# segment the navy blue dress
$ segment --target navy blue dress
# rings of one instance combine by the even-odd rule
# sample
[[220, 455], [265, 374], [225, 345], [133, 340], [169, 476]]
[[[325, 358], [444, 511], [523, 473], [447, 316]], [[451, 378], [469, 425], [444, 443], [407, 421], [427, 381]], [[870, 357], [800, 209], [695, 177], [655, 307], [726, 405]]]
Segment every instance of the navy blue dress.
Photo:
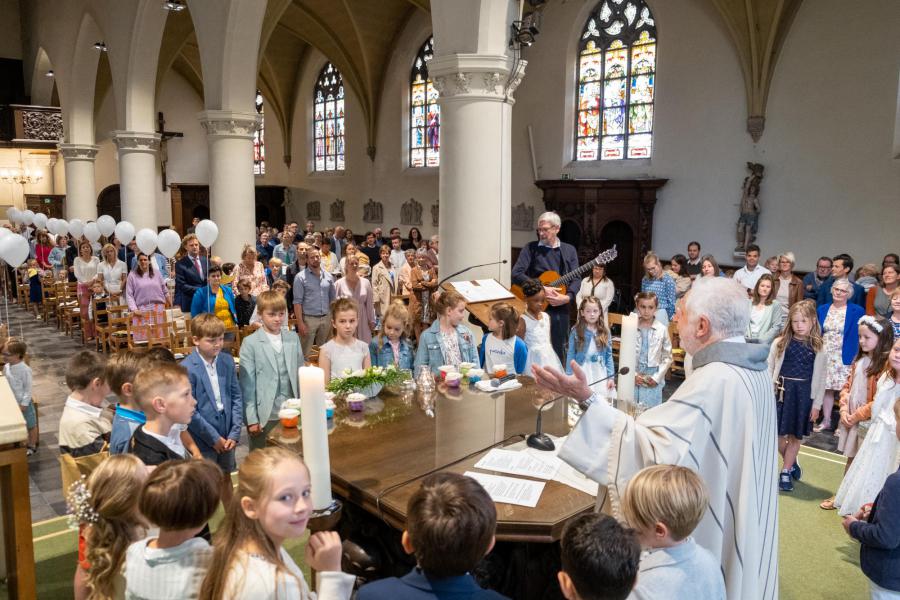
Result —
[[791, 435], [798, 438], [810, 435], [812, 424], [809, 419], [812, 407], [811, 382], [815, 359], [815, 353], [813, 349], [802, 342], [792, 339], [785, 351], [784, 358], [778, 380], [778, 385], [784, 387], [783, 391], [776, 390], [776, 399], [779, 436]]

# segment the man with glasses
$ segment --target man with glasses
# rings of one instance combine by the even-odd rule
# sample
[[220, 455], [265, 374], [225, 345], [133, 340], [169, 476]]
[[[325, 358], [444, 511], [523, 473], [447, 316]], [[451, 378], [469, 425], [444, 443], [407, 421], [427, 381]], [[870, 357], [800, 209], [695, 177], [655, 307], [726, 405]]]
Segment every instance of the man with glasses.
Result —
[[[849, 276], [853, 269], [854, 263], [852, 257], [847, 254], [838, 254], [832, 260], [832, 264], [831, 275], [822, 283], [817, 292], [817, 306], [821, 306], [832, 303], [832, 287], [835, 281], [846, 279], [849, 281]], [[853, 290], [848, 302], [859, 305], [865, 308], [866, 293], [863, 287], [855, 283], [851, 283]]]
[[804, 299], [809, 299], [816, 300], [819, 289], [826, 279], [830, 276], [832, 267], [832, 261], [830, 257], [823, 256], [818, 259], [815, 271], [809, 273], [803, 278]]
[[[560, 218], [555, 212], [546, 212], [539, 216], [537, 232], [540, 239], [529, 243], [523, 248], [511, 273], [512, 284], [520, 285], [529, 278], [537, 278], [546, 271], [554, 271], [563, 276], [579, 266], [576, 248], [558, 239], [561, 222]], [[546, 311], [550, 318], [552, 346], [560, 359], [564, 363], [570, 311], [581, 282], [577, 278], [567, 286], [567, 294], [560, 294], [556, 289], [545, 287], [546, 299], [549, 305]]]

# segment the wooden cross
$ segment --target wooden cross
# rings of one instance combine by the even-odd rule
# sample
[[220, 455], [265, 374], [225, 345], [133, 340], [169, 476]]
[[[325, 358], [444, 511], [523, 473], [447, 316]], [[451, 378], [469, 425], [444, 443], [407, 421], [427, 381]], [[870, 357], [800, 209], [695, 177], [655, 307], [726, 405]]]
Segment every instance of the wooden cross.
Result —
[[174, 138], [182, 138], [184, 134], [181, 132], [165, 131], [165, 122], [163, 112], [158, 112], [157, 128], [156, 133], [160, 134], [160, 149], [159, 156], [161, 168], [161, 186], [164, 193], [168, 188], [166, 167], [167, 167], [167, 141]]

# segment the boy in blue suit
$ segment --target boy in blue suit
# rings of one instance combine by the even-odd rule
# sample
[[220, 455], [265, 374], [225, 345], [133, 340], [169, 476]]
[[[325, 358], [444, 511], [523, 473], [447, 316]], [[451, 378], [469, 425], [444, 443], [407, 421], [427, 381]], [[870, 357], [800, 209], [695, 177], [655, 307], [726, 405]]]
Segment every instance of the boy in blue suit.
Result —
[[188, 427], [198, 446], [203, 457], [217, 464], [224, 473], [222, 496], [223, 503], [227, 506], [231, 496], [230, 473], [236, 469], [235, 448], [239, 440], [243, 422], [241, 389], [237, 380], [235, 364], [229, 353], [220, 353], [223, 346], [225, 327], [221, 320], [209, 313], [204, 313], [191, 321], [191, 333], [195, 351], [182, 360], [182, 365], [187, 371], [193, 395], [197, 402], [196, 408]]
[[415, 555], [418, 565], [403, 578], [386, 578], [360, 587], [357, 600], [436, 600], [440, 598], [467, 598], [471, 600], [501, 600], [506, 597], [494, 591], [482, 589], [469, 573], [492, 549], [495, 541], [496, 511], [494, 503], [481, 485], [472, 478], [449, 472], [438, 472], [425, 478], [420, 488], [409, 499], [407, 510], [407, 528], [402, 534], [401, 543], [405, 552]]

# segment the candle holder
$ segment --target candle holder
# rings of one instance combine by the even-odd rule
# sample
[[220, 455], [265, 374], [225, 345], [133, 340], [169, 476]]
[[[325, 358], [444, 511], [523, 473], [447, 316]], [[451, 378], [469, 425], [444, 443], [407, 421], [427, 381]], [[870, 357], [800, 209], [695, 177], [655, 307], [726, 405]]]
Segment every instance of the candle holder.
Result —
[[342, 515], [342, 502], [337, 499], [333, 499], [331, 504], [326, 508], [313, 511], [307, 525], [309, 530], [314, 533], [322, 531], [329, 531], [334, 529], [340, 520]]

